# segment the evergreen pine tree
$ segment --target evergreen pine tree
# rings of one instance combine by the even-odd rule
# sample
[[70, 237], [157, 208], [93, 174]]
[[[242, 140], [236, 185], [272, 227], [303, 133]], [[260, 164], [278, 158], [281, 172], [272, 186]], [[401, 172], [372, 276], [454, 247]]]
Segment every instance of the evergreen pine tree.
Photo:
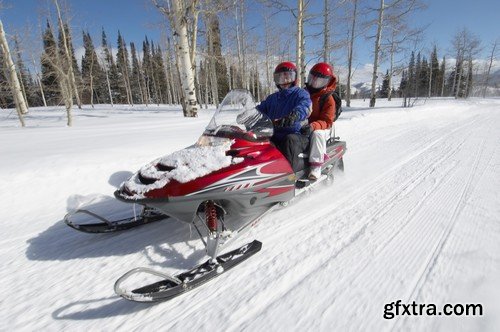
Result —
[[7, 70], [3, 54], [3, 52], [0, 52], [0, 107], [5, 108], [14, 108], [15, 106], [13, 97], [12, 92], [9, 85], [8, 78], [6, 71]]
[[[67, 23], [64, 23], [64, 29], [66, 37], [66, 42], [68, 46], [70, 53], [71, 60], [74, 74], [77, 85], [78, 86], [82, 85], [81, 84], [81, 75], [80, 70], [77, 63], [75, 55], [74, 48], [72, 43], [72, 39], [69, 27], [68, 27]], [[63, 44], [62, 35], [61, 31], [59, 31], [58, 38], [58, 48], [60, 52], [61, 57], [64, 57], [63, 51], [64, 49]], [[67, 72], [66, 69], [65, 72]]]
[[86, 31], [82, 31], [82, 35], [84, 51], [84, 56], [83, 54], [81, 62], [81, 66], [82, 84], [83, 82], [82, 90], [82, 94], [81, 99], [83, 104], [89, 104], [92, 102], [91, 99], [90, 87], [91, 63], [92, 60], [91, 51], [87, 37]]
[[387, 70], [383, 80], [382, 86], [380, 90], [379, 91], [379, 97], [382, 98], [387, 98], [389, 94], [389, 88], [390, 90], [389, 81], [389, 74], [388, 70]]
[[438, 93], [441, 97], [446, 95], [447, 93], [446, 80], [446, 58], [447, 57], [443, 56], [439, 72], [439, 88]]
[[439, 63], [437, 55], [437, 48], [435, 44], [432, 52], [431, 55], [431, 65], [430, 63], [432, 79], [431, 86], [431, 96], [439, 96], [440, 78], [441, 78], [440, 74]]
[[43, 35], [43, 52], [41, 58], [41, 80], [46, 99], [48, 105], [58, 105], [61, 95], [56, 66], [58, 57], [57, 52], [57, 47], [50, 23], [47, 19], [46, 28]]
[[[459, 61], [455, 72], [456, 80], [455, 89], [454, 94], [460, 98], [462, 98], [466, 97], [466, 86], [467, 82], [466, 81], [467, 79], [464, 68], [465, 61], [464, 60], [460, 61]], [[461, 76], [460, 78], [459, 80], [459, 76]]]
[[150, 44], [148, 39], [146, 35], [144, 42], [143, 43], [143, 61], [142, 66], [144, 75], [146, 96], [148, 103], [152, 102], [152, 96], [156, 96], [153, 94], [155, 93], [154, 88], [152, 70]]
[[119, 80], [117, 68], [109, 45], [107, 41], [107, 37], [104, 30], [102, 30], [102, 47], [104, 56], [104, 60], [107, 73], [112, 97], [113, 101], [109, 100], [109, 92], [107, 97], [105, 102], [120, 102], [116, 100], [116, 99], [119, 94]]
[[118, 37], [117, 42], [118, 48], [116, 58], [116, 64], [118, 76], [118, 90], [119, 94], [118, 98], [120, 103], [132, 103], [130, 96], [129, 86], [130, 88], [129, 79], [130, 66], [129, 61], [128, 52], [125, 41], [121, 35], [120, 31], [118, 31]]
[[[262, 85], [260, 81], [259, 73], [257, 67], [255, 67], [251, 74], [253, 77], [251, 81], [253, 83], [253, 87], [251, 89], [254, 93], [254, 98], [258, 99], [257, 100], [261, 99], [259, 98], [263, 93], [263, 89]], [[337, 85], [337, 88], [340, 88], [340, 83], [338, 87]]]
[[425, 56], [422, 59], [420, 68], [419, 83], [418, 81], [419, 87], [419, 97], [426, 96], [428, 95], [429, 73], [430, 72], [428, 62]]
[[131, 92], [134, 103], [145, 103], [143, 92], [143, 83], [142, 78], [141, 67], [137, 55], [135, 44], [131, 41], [130, 45], [132, 64], [132, 69], [130, 77]]
[[198, 69], [197, 80], [200, 87], [200, 103], [205, 104], [206, 108], [209, 102], [208, 100], [209, 96], [208, 95], [207, 76], [206, 65], [207, 61], [205, 58], [205, 61], [201, 61], [199, 66]]
[[219, 20], [216, 14], [207, 15], [209, 20], [210, 37], [208, 41], [211, 45], [208, 45], [210, 60], [213, 61], [213, 64], [217, 78], [217, 87], [219, 102], [221, 102], [224, 97], [229, 91], [229, 84], [227, 74], [227, 68], [224, 57], [222, 56], [221, 41]]
[[446, 95], [448, 96], [452, 96], [454, 95], [454, 91], [453, 82], [456, 77], [456, 71], [454, 68], [448, 75], [448, 77], [446, 81], [446, 91], [447, 91]]
[[14, 45], [15, 59], [16, 67], [21, 87], [28, 108], [31, 104], [31, 106], [38, 106], [37, 101], [38, 103], [38, 97], [36, 93], [36, 89], [30, 76], [29, 72], [24, 64], [19, 43], [17, 36], [14, 39]]
[[468, 62], [468, 66], [466, 78], [466, 82], [465, 84], [466, 88], [464, 90], [464, 97], [467, 98], [472, 95], [473, 79], [473, 67], [472, 60], [469, 60]]
[[[458, 78], [459, 78], [460, 73], [465, 71], [460, 67], [462, 67], [464, 63], [463, 61], [459, 61], [455, 67], [449, 75], [448, 78], [449, 95], [456, 96], [456, 95], [460, 98], [465, 96], [466, 93], [465, 89], [466, 83], [466, 76], [462, 73], [462, 76], [460, 80], [460, 85], [458, 84], [459, 80]], [[455, 85], [453, 90], [453, 83], [455, 80]]]
[[399, 87], [398, 92], [398, 96], [401, 97], [405, 96], [407, 91], [408, 85], [408, 74], [407, 70], [403, 70]]
[[415, 71], [415, 75], [414, 79], [413, 86], [415, 90], [414, 95], [415, 97], [419, 97], [420, 95], [420, 85], [421, 69], [422, 65], [421, 56], [420, 52], [418, 52], [416, 60]]
[[[82, 98], [83, 103], [87, 104], [94, 103], [103, 103], [107, 98], [107, 88], [105, 74], [98, 60], [98, 57], [91, 37], [89, 33], [82, 32], [83, 34], [83, 44], [85, 51], [84, 55], [82, 57], [82, 70], [81, 72], [83, 85]], [[90, 90], [92, 84], [92, 94]]]
[[414, 51], [412, 51], [408, 68], [407, 83], [407, 92], [406, 96], [409, 97], [415, 96], [414, 91], [415, 93], [415, 78], [416, 74], [415, 61], [415, 56]]
[[150, 72], [152, 84], [154, 100], [158, 105], [161, 101], [161, 92], [159, 88], [157, 69], [156, 56], [156, 47], [154, 42], [150, 40], [150, 48], [151, 52], [150, 57]]
[[168, 87], [165, 67], [164, 64], [162, 51], [159, 45], [157, 45], [155, 55], [154, 53], [155, 71], [156, 79], [158, 86], [160, 97], [160, 103], [167, 103], [166, 94]]

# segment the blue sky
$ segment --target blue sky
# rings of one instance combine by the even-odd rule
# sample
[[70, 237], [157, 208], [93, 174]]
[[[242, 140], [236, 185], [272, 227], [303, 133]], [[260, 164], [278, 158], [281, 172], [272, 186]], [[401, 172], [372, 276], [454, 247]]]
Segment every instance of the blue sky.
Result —
[[[89, 31], [94, 40], [94, 44], [100, 44], [100, 33], [102, 27], [106, 31], [109, 41], [116, 45], [117, 31], [121, 31], [127, 41], [142, 42], [146, 34], [154, 39], [159, 39], [160, 29], [154, 26], [162, 21], [162, 16], [153, 8], [150, 1], [144, 0], [67, 0], [70, 11], [71, 26], [73, 30], [75, 44], [81, 43], [81, 33], [82, 29]], [[36, 31], [40, 22], [44, 25], [49, 11], [54, 16], [53, 4], [51, 0], [4, 0], [4, 4], [11, 8], [3, 9], [0, 15], [6, 29], [20, 29], [31, 24]], [[61, 6], [65, 0], [59, 0]]]
[[[108, 36], [108, 41], [116, 45], [117, 32], [119, 29], [127, 42], [135, 42], [139, 49], [145, 35], [156, 41], [160, 40], [161, 29], [158, 24], [163, 21], [162, 17], [151, 4], [150, 0], [66, 0], [70, 8], [71, 25], [73, 29], [73, 36], [76, 49], [81, 43], [81, 29], [88, 30], [93, 38], [96, 45], [100, 44], [100, 31], [103, 26]], [[450, 51], [450, 42], [454, 33], [464, 27], [480, 37], [486, 53], [490, 43], [496, 38], [500, 37], [500, 25], [497, 20], [500, 12], [500, 0], [426, 0], [427, 9], [412, 15], [411, 20], [414, 24], [423, 25], [428, 25], [425, 35], [425, 43], [422, 47], [423, 51], [427, 53], [433, 43], [437, 43], [440, 58], [445, 52]], [[31, 38], [37, 34], [40, 21], [43, 25], [50, 7], [53, 13], [52, 1], [42, 0], [4, 0], [5, 9], [0, 12], [0, 16], [7, 32], [12, 33], [18, 31], [22, 35], [28, 25], [32, 25]], [[247, 27], [253, 27], [254, 34], [263, 36], [262, 9], [253, 1], [247, 1], [248, 6]], [[356, 53], [358, 65], [370, 63], [373, 49], [373, 41], [360, 38], [357, 43]], [[272, 17], [278, 24], [285, 27], [290, 26], [290, 31], [294, 31], [293, 20], [290, 14], [282, 14]], [[311, 0], [311, 12], [322, 11], [322, 0]], [[311, 48], [321, 48], [321, 37], [314, 39], [310, 37], [307, 41]], [[363, 1], [375, 8], [379, 1], [373, 0]], [[335, 58], [345, 58], [340, 50]], [[296, 0], [289, 0], [290, 6], [295, 7]], [[315, 28], [306, 28], [312, 33]], [[65, 0], [58, 0], [63, 4]], [[29, 41], [26, 35], [25, 42]]]

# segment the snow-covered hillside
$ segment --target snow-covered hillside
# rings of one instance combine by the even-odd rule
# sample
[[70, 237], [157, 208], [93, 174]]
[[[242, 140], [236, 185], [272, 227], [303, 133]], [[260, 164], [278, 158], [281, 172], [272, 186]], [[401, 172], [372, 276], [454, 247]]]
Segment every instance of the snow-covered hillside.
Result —
[[[132, 231], [105, 235], [90, 235], [77, 232], [63, 224], [62, 217], [80, 204], [102, 195], [111, 196], [116, 187], [147, 162], [194, 143], [208, 122], [214, 110], [202, 110], [198, 118], [184, 118], [180, 109], [169, 107], [100, 107], [75, 110], [74, 127], [66, 128], [63, 109], [32, 109], [26, 120], [28, 128], [20, 129], [14, 114], [4, 110], [0, 114], [0, 202], [2, 208], [0, 250], [1, 268], [0, 331], [124, 330], [199, 331], [296, 331], [465, 330], [499, 331], [500, 324], [500, 99], [473, 99], [468, 101], [432, 100], [409, 109], [399, 108], [400, 101], [377, 101], [378, 108], [370, 109], [357, 100], [343, 113], [336, 126], [337, 133], [346, 141], [345, 174], [337, 179], [333, 186], [321, 189], [267, 216], [240, 240], [246, 242], [257, 239], [264, 243], [262, 251], [226, 274], [195, 290], [171, 301], [152, 305], [128, 302], [113, 293], [115, 279], [134, 267], [143, 266], [174, 273], [204, 260], [202, 247], [187, 225], [171, 220], [147, 225]], [[398, 300], [403, 303], [434, 304], [440, 309], [445, 304], [483, 304], [483, 316], [400, 316], [384, 320], [384, 306]]]

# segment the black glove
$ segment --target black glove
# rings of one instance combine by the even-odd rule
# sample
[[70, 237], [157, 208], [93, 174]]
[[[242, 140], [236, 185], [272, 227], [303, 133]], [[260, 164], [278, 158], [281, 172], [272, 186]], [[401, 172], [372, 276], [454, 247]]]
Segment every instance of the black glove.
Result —
[[300, 117], [299, 113], [296, 111], [292, 111], [290, 114], [282, 119], [281, 124], [282, 127], [290, 127], [294, 125], [295, 123]]
[[307, 125], [305, 125], [300, 129], [300, 133], [303, 135], [308, 136], [312, 133], [313, 129], [312, 128], [308, 123]]

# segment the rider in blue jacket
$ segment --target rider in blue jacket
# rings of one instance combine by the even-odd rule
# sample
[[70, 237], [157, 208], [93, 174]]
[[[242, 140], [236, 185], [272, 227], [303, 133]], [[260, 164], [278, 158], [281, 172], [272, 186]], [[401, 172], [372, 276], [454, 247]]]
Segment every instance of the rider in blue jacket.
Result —
[[309, 109], [311, 102], [310, 95], [306, 90], [296, 86], [297, 80], [297, 68], [292, 62], [283, 62], [276, 67], [274, 73], [274, 81], [279, 90], [269, 96], [257, 106], [257, 109], [268, 116], [274, 122], [274, 133], [272, 140], [289, 161], [295, 171], [299, 170], [297, 151], [305, 149], [304, 145], [308, 145], [308, 139], [306, 139], [300, 134], [301, 122], [308, 117]]

